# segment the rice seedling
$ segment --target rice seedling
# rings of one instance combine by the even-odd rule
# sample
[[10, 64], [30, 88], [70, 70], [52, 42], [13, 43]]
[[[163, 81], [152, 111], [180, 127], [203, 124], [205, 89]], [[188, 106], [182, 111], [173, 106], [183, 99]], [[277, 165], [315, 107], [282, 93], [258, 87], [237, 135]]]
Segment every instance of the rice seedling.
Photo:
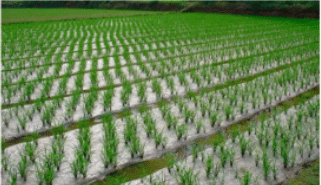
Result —
[[105, 91], [103, 95], [103, 100], [104, 110], [105, 112], [108, 108], [110, 112], [111, 110], [112, 100], [113, 92], [112, 90], [108, 90], [106, 91]]
[[20, 153], [22, 152], [19, 153], [20, 157], [20, 161], [18, 163], [18, 171], [20, 175], [23, 179], [25, 182], [27, 179], [27, 167], [28, 167], [26, 155], [25, 153]]
[[53, 167], [54, 166], [50, 166], [51, 164], [50, 158], [47, 156], [43, 162], [43, 164], [41, 164], [37, 165], [36, 170], [37, 177], [40, 184], [52, 184], [53, 181], [55, 177], [55, 171]]
[[206, 175], [208, 179], [214, 167], [212, 156], [208, 156], [206, 159], [205, 163], [206, 169]]
[[247, 150], [250, 143], [250, 141], [249, 140], [244, 138], [244, 136], [243, 134], [240, 138], [240, 143], [241, 153], [242, 157], [244, 157], [246, 150]]
[[50, 157], [52, 161], [52, 164], [56, 169], [58, 171], [60, 170], [60, 166], [62, 162], [62, 160], [64, 156], [63, 152], [60, 150], [56, 152], [51, 152], [50, 155], [51, 155]]
[[16, 185], [17, 183], [17, 177], [18, 173], [17, 172], [14, 168], [10, 167], [8, 171], [9, 178], [8, 183], [12, 185]]
[[175, 87], [173, 78], [169, 77], [165, 78], [167, 84], [170, 90], [171, 95], [174, 94], [175, 90]]
[[217, 122], [218, 114], [216, 111], [215, 113], [211, 113], [210, 119], [211, 121], [211, 126], [214, 127]]
[[83, 127], [85, 128], [80, 128], [79, 132], [77, 137], [80, 145], [79, 150], [79, 152], [83, 155], [84, 159], [89, 161], [91, 153], [91, 132], [89, 128], [90, 127]]
[[214, 167], [213, 173], [215, 178], [217, 178], [220, 171], [221, 171], [222, 167], [222, 166], [218, 164], [217, 163]]
[[272, 148], [273, 156], [276, 157], [278, 149], [278, 141], [276, 137], [273, 137], [272, 142]]
[[197, 121], [196, 124], [196, 128], [197, 134], [199, 134], [202, 128], [204, 133], [205, 132], [205, 128], [203, 123], [200, 119], [200, 121]]
[[314, 146], [314, 141], [316, 137], [311, 134], [310, 133], [308, 137], [309, 145], [309, 149], [312, 150]]
[[229, 151], [229, 157], [228, 157], [230, 161], [230, 166], [233, 166], [235, 159], [236, 151], [235, 150], [231, 148]]
[[195, 113], [196, 112], [186, 109], [184, 109], [185, 121], [186, 123], [191, 122], [193, 122], [194, 121]]
[[167, 168], [170, 173], [171, 173], [171, 171], [176, 163], [176, 161], [174, 157], [171, 157], [168, 162], [168, 164]]
[[8, 118], [10, 117], [5, 114], [2, 114], [2, 122], [4, 123], [5, 127], [8, 127], [9, 125], [9, 121], [10, 119]]
[[269, 161], [268, 155], [265, 149], [264, 148], [262, 158], [263, 164], [263, 168], [264, 176], [265, 180], [267, 180], [271, 169], [270, 159]]
[[186, 136], [186, 134], [185, 136], [187, 129], [185, 125], [185, 124], [182, 124], [178, 126], [175, 128], [174, 126], [176, 135], [178, 139], [179, 140], [180, 140], [184, 138], [185, 140]]
[[95, 96], [92, 90], [88, 95], [86, 98], [84, 95], [84, 116], [90, 116], [92, 115], [92, 111], [94, 106], [95, 100]]
[[141, 102], [145, 102], [146, 100], [145, 96], [146, 88], [147, 86], [145, 82], [141, 82], [143, 83], [139, 83], [138, 88], [138, 95]]
[[258, 167], [260, 159], [261, 159], [261, 153], [257, 150], [256, 149], [255, 156], [255, 161], [256, 167]]
[[10, 165], [9, 159], [10, 155], [2, 155], [1, 162], [1, 166], [3, 170], [4, 171], [8, 173], [9, 163]]
[[71, 166], [72, 172], [73, 174], [76, 179], [80, 174], [81, 176], [82, 174], [83, 178], [86, 178], [88, 166], [89, 162], [85, 157], [82, 152], [81, 149], [77, 148], [75, 153], [76, 157], [74, 161], [72, 162], [70, 168]]
[[283, 164], [284, 168], [287, 168], [289, 161], [289, 157], [290, 159], [289, 154], [289, 147], [287, 143], [287, 141], [286, 143], [283, 139], [281, 142], [281, 149], [280, 147], [281, 151], [281, 156], [283, 159]]
[[293, 168], [296, 162], [296, 160], [297, 154], [295, 150], [292, 150], [292, 153], [290, 157], [291, 159], [291, 165]]
[[156, 93], [157, 99], [160, 99], [162, 96], [162, 88], [158, 81], [157, 80], [153, 80], [152, 83], [152, 87], [153, 89]]
[[252, 175], [249, 171], [246, 171], [243, 177], [244, 178], [239, 178], [240, 183], [243, 185], [249, 185], [251, 183], [251, 179]]
[[240, 129], [239, 125], [236, 125], [233, 129], [231, 134], [232, 136], [232, 142], [235, 143], [236, 139], [239, 137], [240, 133]]
[[181, 184], [190, 185], [196, 184], [198, 181], [198, 172], [197, 174], [193, 174], [193, 169], [191, 168], [186, 169], [186, 168], [181, 169], [183, 170], [178, 171], [176, 178], [176, 181]]
[[24, 154], [28, 156], [29, 160], [33, 161], [31, 162], [34, 163], [35, 163], [35, 154], [36, 146], [35, 144], [31, 142], [27, 142], [25, 145], [24, 150]]
[[156, 147], [157, 149], [159, 145], [162, 145], [163, 148], [165, 148], [165, 145], [166, 139], [163, 135], [163, 131], [161, 132], [157, 132], [156, 128], [155, 130], [154, 128], [153, 137], [155, 141]]
[[217, 134], [217, 138], [215, 140], [214, 139], [212, 144], [213, 150], [213, 151], [215, 154], [217, 147], [221, 145], [221, 143], [224, 143], [225, 141], [224, 134], [223, 136], [222, 132], [220, 132]]
[[104, 167], [106, 168], [110, 165], [114, 165], [112, 166], [116, 167], [117, 161], [117, 148], [118, 142], [117, 138], [113, 138], [115, 137], [111, 138], [109, 139], [111, 140], [103, 139], [105, 140], [103, 149], [102, 154], [102, 158], [104, 162]]
[[17, 116], [19, 123], [22, 129], [22, 130], [26, 130], [25, 129], [27, 123], [27, 119], [25, 114], [20, 115], [22, 116]]
[[220, 151], [219, 155], [218, 155], [221, 161], [221, 164], [223, 168], [224, 168], [227, 162], [229, 155], [229, 150], [226, 148], [225, 147], [222, 143], [220, 147]]
[[130, 148], [131, 157], [134, 158], [135, 156], [135, 155], [141, 158], [143, 158], [144, 152], [144, 145], [142, 145], [141, 146], [139, 137], [135, 136], [132, 136], [131, 138], [131, 142], [129, 146]]

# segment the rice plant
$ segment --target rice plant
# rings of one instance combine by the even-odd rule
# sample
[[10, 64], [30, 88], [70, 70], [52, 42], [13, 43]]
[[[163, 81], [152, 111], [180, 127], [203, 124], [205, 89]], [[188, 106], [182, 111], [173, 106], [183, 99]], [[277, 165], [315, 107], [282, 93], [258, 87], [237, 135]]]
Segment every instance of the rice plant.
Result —
[[230, 161], [230, 166], [233, 166], [235, 159], [236, 151], [231, 148], [229, 151], [229, 157], [228, 157]]
[[199, 134], [201, 130], [202, 128], [205, 133], [205, 128], [203, 122], [201, 121], [197, 121], [196, 124], [196, 128], [197, 134]]
[[2, 155], [1, 161], [1, 165], [3, 169], [3, 170], [7, 172], [9, 165], [9, 159], [10, 155]]
[[208, 156], [205, 161], [206, 170], [205, 168], [207, 178], [209, 178], [210, 175], [214, 167], [212, 156]]
[[181, 169], [183, 170], [178, 171], [176, 178], [177, 182], [179, 182], [181, 184], [189, 185], [193, 185], [197, 183], [198, 181], [198, 172], [197, 174], [193, 174], [193, 169], [191, 168], [186, 169], [186, 168]]
[[240, 138], [240, 143], [241, 153], [242, 157], [244, 157], [246, 150], [247, 150], [250, 143], [250, 141], [249, 140], [244, 138], [244, 136], [243, 134]]
[[78, 148], [77, 148], [75, 153], [76, 157], [74, 161], [70, 164], [70, 167], [75, 178], [76, 178], [80, 175], [82, 175], [84, 179], [85, 178], [86, 178], [88, 166], [89, 162], [82, 153], [82, 151]]
[[25, 153], [20, 153], [22, 152], [19, 153], [20, 157], [20, 161], [18, 163], [18, 171], [20, 175], [23, 179], [25, 182], [27, 179], [27, 167], [28, 167], [26, 155]]
[[222, 144], [220, 148], [220, 152], [219, 155], [218, 155], [221, 161], [221, 164], [223, 168], [224, 168], [227, 162], [229, 154], [229, 150]]
[[22, 115], [17, 117], [20, 125], [23, 130], [25, 130], [26, 125], [27, 123], [27, 119], [25, 114]]
[[283, 139], [281, 142], [281, 148], [280, 146], [281, 152], [281, 156], [283, 159], [283, 164], [284, 168], [287, 168], [288, 167], [289, 159], [290, 161], [289, 152], [289, 147], [287, 143], [287, 141], [286, 143]]
[[251, 179], [252, 175], [249, 171], [246, 171], [242, 179], [241, 177], [239, 180], [242, 185], [249, 185], [251, 183]]
[[294, 166], [296, 162], [296, 160], [297, 154], [295, 150], [292, 150], [291, 156], [290, 157], [291, 163], [291, 167], [295, 167]]
[[211, 126], [214, 127], [217, 122], [218, 114], [216, 111], [215, 113], [211, 113], [210, 119], [211, 121]]
[[133, 159], [136, 155], [137, 156], [141, 158], [143, 158], [144, 152], [144, 145], [142, 145], [141, 146], [139, 137], [135, 136], [134, 135], [131, 139], [130, 145], [129, 145], [131, 156]]
[[273, 137], [272, 142], [272, 148], [273, 156], [276, 157], [278, 149], [278, 141], [276, 137]]
[[235, 125], [237, 126], [233, 127], [232, 134], [231, 132], [232, 138], [232, 142], [234, 143], [239, 136], [240, 134], [240, 129], [239, 125]]
[[168, 162], [168, 164], [167, 168], [170, 173], [171, 173], [171, 171], [173, 168], [176, 162], [175, 158], [173, 157], [171, 157]]
[[111, 111], [112, 99], [113, 94], [112, 90], [108, 90], [106, 91], [105, 91], [103, 95], [103, 100], [104, 110], [105, 112], [108, 108], [109, 110], [110, 111]]
[[212, 144], [213, 152], [215, 153], [217, 149], [217, 147], [222, 146], [222, 143], [226, 142], [225, 141], [224, 134], [223, 136], [222, 132], [220, 132], [217, 134], [217, 138], [214, 139]]
[[165, 148], [165, 145], [166, 139], [163, 135], [163, 131], [161, 132], [157, 132], [156, 128], [153, 133], [153, 137], [155, 141], [156, 147], [156, 148], [160, 145], [162, 145], [163, 148]]
[[17, 177], [18, 173], [17, 173], [16, 169], [15, 169], [11, 167], [10, 167], [8, 171], [8, 174], [9, 178], [8, 183], [12, 185], [16, 185], [17, 183]]
[[186, 138], [186, 134], [185, 136], [187, 129], [185, 125], [186, 124], [180, 124], [182, 125], [177, 126], [175, 132], [176, 130], [176, 135], [179, 141], [180, 140], [184, 138]]
[[27, 155], [30, 161], [31, 159], [32, 163], [35, 163], [35, 154], [36, 146], [35, 144], [31, 142], [27, 142], [25, 145], [24, 150], [25, 155]]
[[263, 168], [264, 176], [265, 180], [267, 180], [271, 169], [270, 159], [269, 161], [268, 155], [266, 151], [267, 150], [263, 150], [263, 154], [262, 158], [263, 164]]
[[262, 158], [260, 152], [257, 151], [259, 150], [256, 150], [255, 155], [255, 163], [256, 167], [258, 167], [260, 159]]
[[55, 173], [54, 166], [52, 166], [52, 164], [51, 160], [50, 155], [46, 155], [44, 160], [42, 164], [38, 164], [36, 167], [36, 173], [38, 180], [39, 184], [47, 184], [51, 185], [55, 177]]

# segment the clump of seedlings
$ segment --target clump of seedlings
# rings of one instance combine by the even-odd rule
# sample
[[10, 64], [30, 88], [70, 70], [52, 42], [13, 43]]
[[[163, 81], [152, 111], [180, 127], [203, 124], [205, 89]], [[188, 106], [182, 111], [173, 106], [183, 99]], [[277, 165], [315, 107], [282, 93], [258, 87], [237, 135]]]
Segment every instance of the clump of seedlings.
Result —
[[208, 156], [205, 161], [205, 167], [206, 175], [209, 179], [210, 174], [211, 174], [214, 167], [213, 161], [213, 157], [212, 156]]
[[177, 174], [176, 179], [177, 183], [188, 185], [193, 185], [197, 183], [198, 181], [198, 173], [196, 174], [193, 173], [193, 169], [191, 168], [186, 169], [184, 166], [182, 169], [181, 167], [181, 169], [177, 171]]
[[240, 138], [240, 142], [241, 154], [243, 158], [244, 156], [246, 151], [249, 147], [250, 142], [249, 139], [245, 139], [244, 135], [243, 134]]
[[270, 159], [269, 161], [268, 155], [266, 150], [263, 150], [263, 154], [262, 158], [263, 164], [263, 168], [264, 176], [265, 180], [267, 180], [271, 169]]
[[240, 183], [243, 185], [249, 185], [251, 183], [251, 179], [252, 175], [249, 171], [246, 171], [244, 174], [243, 178], [239, 178]]
[[137, 122], [128, 116], [124, 118], [126, 119], [125, 124], [124, 133], [125, 145], [130, 148], [129, 149], [131, 154], [132, 159], [133, 158], [136, 156], [143, 158], [144, 152], [144, 145], [141, 145], [140, 140], [140, 139], [137, 134]]
[[117, 148], [119, 141], [117, 136], [116, 127], [112, 117], [110, 114], [109, 114], [102, 116], [102, 122], [104, 133], [104, 140], [103, 145], [102, 158], [104, 162], [104, 167], [106, 168], [110, 166], [112, 164], [115, 169], [117, 162], [117, 157], [118, 151], [117, 153]]
[[180, 125], [175, 128], [175, 132], [178, 140], [185, 139], [186, 139], [186, 134], [187, 128], [185, 124], [182, 124]]
[[221, 144], [220, 148], [220, 152], [218, 156], [220, 158], [222, 167], [224, 168], [228, 160], [229, 154], [230, 153], [228, 148], [225, 147], [224, 144]]
[[103, 95], [103, 99], [104, 111], [108, 110], [111, 111], [112, 100], [113, 94], [113, 90], [109, 90], [105, 91]]
[[86, 178], [88, 166], [90, 162], [91, 148], [91, 132], [89, 127], [89, 123], [85, 121], [80, 121], [79, 124], [79, 129], [77, 139], [78, 137], [79, 147], [76, 148], [75, 154], [74, 152], [75, 158], [75, 159], [70, 165], [73, 175], [77, 179], [78, 175], [82, 175], [84, 179], [85, 178]]
[[16, 170], [17, 169], [15, 169], [12, 167], [11, 166], [8, 170], [8, 174], [9, 178], [8, 183], [12, 185], [16, 185], [17, 183], [18, 178], [18, 174]]
[[25, 182], [27, 179], [27, 171], [28, 163], [27, 158], [25, 153], [20, 152], [19, 154], [20, 156], [20, 161], [18, 163], [18, 172]]

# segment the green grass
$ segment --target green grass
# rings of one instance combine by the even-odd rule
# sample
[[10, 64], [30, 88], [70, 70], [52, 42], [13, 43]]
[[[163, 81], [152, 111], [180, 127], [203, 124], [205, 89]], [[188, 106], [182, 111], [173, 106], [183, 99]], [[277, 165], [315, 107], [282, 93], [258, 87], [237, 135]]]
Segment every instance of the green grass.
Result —
[[47, 21], [54, 20], [75, 19], [96, 18], [103, 17], [126, 16], [149, 14], [159, 13], [160, 12], [148, 11], [125, 10], [117, 10], [95, 9], [46, 9], [40, 8], [42, 9], [2, 9], [2, 23], [11, 23], [26, 22]]
[[289, 181], [286, 185], [317, 185], [320, 183], [319, 178], [319, 159], [314, 162], [310, 164], [309, 165], [308, 167], [304, 169], [295, 177]]

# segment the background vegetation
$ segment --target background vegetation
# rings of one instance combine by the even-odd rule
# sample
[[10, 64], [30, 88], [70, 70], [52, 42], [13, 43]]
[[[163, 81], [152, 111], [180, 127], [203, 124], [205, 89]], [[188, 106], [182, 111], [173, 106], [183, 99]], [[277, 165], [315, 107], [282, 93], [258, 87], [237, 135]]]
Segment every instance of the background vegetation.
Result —
[[[2, 8], [91, 8], [114, 9], [125, 9], [142, 10], [165, 11], [178, 11], [183, 10], [189, 12], [214, 12], [238, 14], [249, 14], [269, 16], [301, 17], [319, 18], [319, 1], [248, 1], [244, 2], [238, 1], [204, 1], [200, 2], [194, 1], [146, 1], [141, 2], [129, 1], [126, 2], [112, 1], [44, 1], [2, 1]], [[189, 6], [191, 8], [184, 9]], [[192, 2], [193, 6], [190, 6]]]

